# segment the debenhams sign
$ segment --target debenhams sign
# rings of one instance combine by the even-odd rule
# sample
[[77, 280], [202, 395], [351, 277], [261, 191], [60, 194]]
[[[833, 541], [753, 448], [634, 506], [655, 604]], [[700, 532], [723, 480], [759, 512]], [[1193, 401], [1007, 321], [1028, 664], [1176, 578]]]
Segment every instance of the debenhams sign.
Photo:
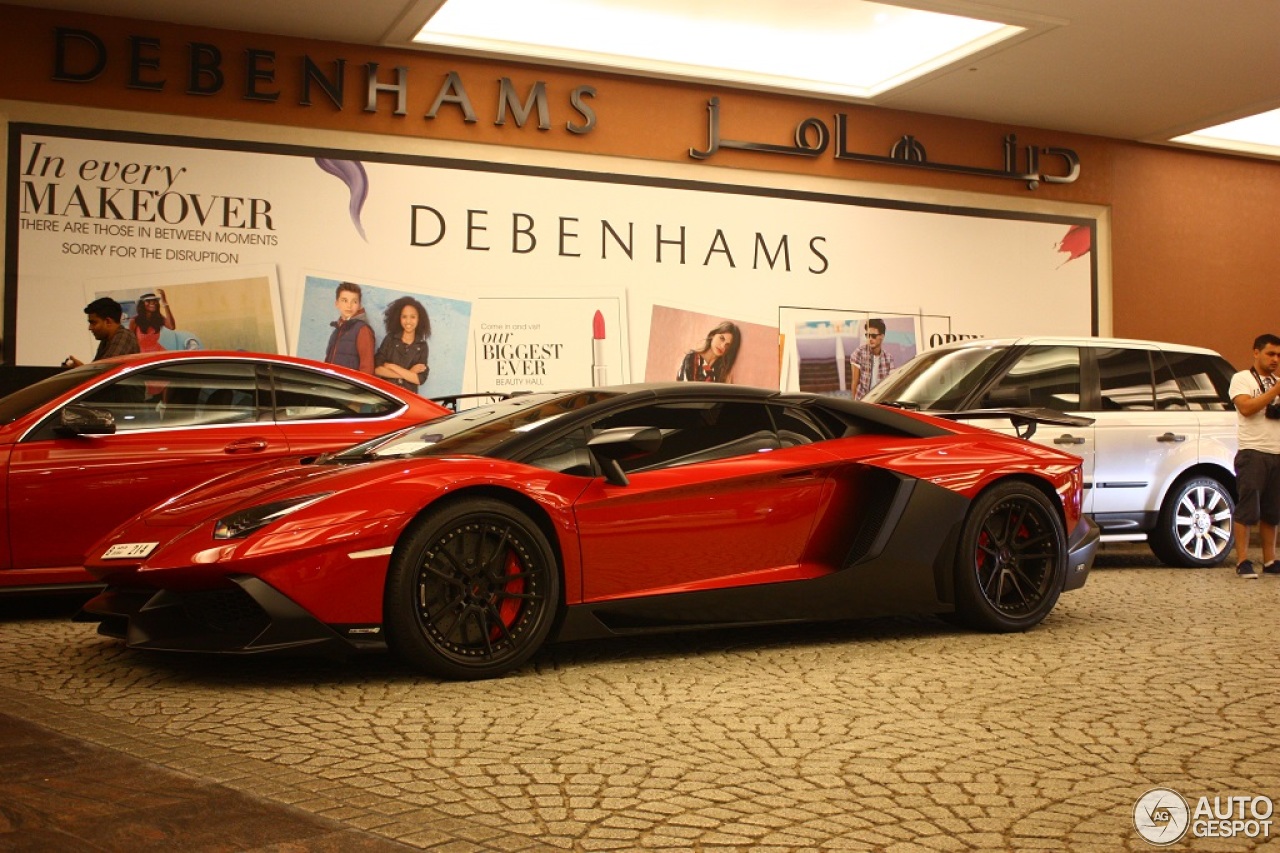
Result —
[[[852, 151], [846, 146], [848, 115], [837, 112], [830, 121], [811, 116], [798, 124], [789, 143], [734, 139], [722, 135], [720, 99], [708, 99], [708, 128], [706, 144], [687, 148], [689, 157], [702, 162], [726, 149], [814, 158], [829, 152], [838, 161], [933, 170], [978, 177], [1017, 180], [1033, 190], [1045, 185], [1074, 183], [1082, 172], [1076, 151], [1061, 146], [1021, 145], [1012, 133], [1003, 138], [998, 166], [930, 161], [922, 142], [908, 133], [894, 143], [887, 154]], [[112, 55], [103, 39], [87, 29], [56, 27], [53, 81], [86, 84], [100, 77], [111, 61], [127, 63], [127, 87], [152, 92], [184, 84], [186, 95], [215, 96], [227, 91], [227, 62], [219, 46], [191, 41], [186, 48], [186, 79], [181, 83], [168, 80], [161, 71], [162, 43], [158, 38], [129, 35], [124, 60]], [[289, 76], [298, 104], [308, 107], [325, 98], [340, 111], [348, 107], [348, 63], [344, 58], [321, 64], [305, 54]], [[395, 100], [394, 116], [408, 115], [409, 67], [401, 65], [385, 72], [377, 62], [367, 62], [354, 74], [364, 85], [349, 97], [366, 113], [378, 113], [380, 103]], [[501, 77], [494, 123], [502, 127], [509, 120], [522, 129], [536, 112], [537, 128], [544, 132], [553, 129], [553, 109], [545, 81], [537, 81], [522, 94], [509, 77]], [[275, 50], [247, 48], [237, 61], [244, 77], [240, 97], [249, 101], [276, 103], [282, 97]], [[598, 94], [593, 86], [579, 85], [556, 108], [555, 122], [570, 134], [585, 135], [595, 129], [598, 120], [590, 101]], [[434, 120], [442, 109], [456, 109], [464, 122], [474, 123], [480, 120], [460, 73], [450, 70], [433, 93], [423, 118]]]
[[[85, 84], [98, 78], [112, 61], [127, 63], [127, 87], [152, 92], [180, 85], [189, 96], [216, 96], [227, 90], [227, 62], [219, 46], [199, 41], [187, 44], [186, 80], [179, 82], [167, 80], [161, 73], [162, 42], [157, 37], [129, 36], [123, 60], [111, 54], [105, 41], [90, 30], [56, 27], [53, 81]], [[363, 86], [349, 95], [347, 59], [338, 58], [324, 65], [303, 54], [301, 66], [291, 73], [298, 104], [305, 106], [328, 99], [339, 111], [347, 108], [349, 96], [365, 113], [377, 113], [380, 99], [395, 100], [394, 115], [407, 116], [410, 91], [408, 66], [397, 66], [385, 72], [377, 62], [366, 62], [357, 74]], [[499, 80], [500, 91], [494, 124], [502, 126], [509, 121], [522, 128], [536, 112], [537, 127], [543, 131], [553, 128], [552, 108], [544, 81], [537, 81], [523, 97], [509, 77]], [[240, 97], [248, 101], [277, 102], [282, 97], [275, 50], [248, 48], [239, 60], [244, 79]], [[460, 74], [450, 70], [434, 94], [424, 117], [433, 120], [444, 107], [456, 108], [467, 123], [480, 121]], [[572, 114], [562, 125], [570, 134], [587, 134], [595, 128], [597, 117], [589, 101], [597, 94], [593, 86], [581, 85], [569, 92], [567, 108]]]

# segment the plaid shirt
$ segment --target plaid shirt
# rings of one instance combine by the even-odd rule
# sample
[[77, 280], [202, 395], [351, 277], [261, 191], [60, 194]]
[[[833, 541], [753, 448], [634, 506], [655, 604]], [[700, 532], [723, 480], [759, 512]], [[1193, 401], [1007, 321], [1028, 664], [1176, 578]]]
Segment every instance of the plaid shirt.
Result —
[[94, 358], [95, 361], [117, 356], [137, 353], [141, 352], [138, 340], [134, 332], [125, 326], [120, 326], [110, 337], [100, 342]]
[[894, 368], [892, 357], [882, 348], [881, 353], [875, 358], [866, 344], [858, 347], [850, 357], [850, 364], [859, 367], [859, 377], [858, 384], [853, 394], [853, 399], [858, 400], [867, 394], [872, 388], [886, 377]]

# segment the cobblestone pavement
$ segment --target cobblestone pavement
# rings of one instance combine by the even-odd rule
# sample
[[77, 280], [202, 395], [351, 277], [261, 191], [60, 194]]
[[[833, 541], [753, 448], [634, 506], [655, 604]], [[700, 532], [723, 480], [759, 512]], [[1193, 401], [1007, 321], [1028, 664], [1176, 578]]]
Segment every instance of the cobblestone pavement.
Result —
[[[1026, 634], [995, 636], [960, 631], [934, 619], [915, 618], [710, 633], [551, 647], [514, 676], [482, 683], [441, 683], [381, 656], [340, 664], [307, 659], [174, 657], [126, 651], [88, 626], [8, 609], [0, 620], [0, 712], [273, 803], [282, 804], [418, 848], [450, 851], [1149, 850], [1132, 823], [1135, 801], [1152, 787], [1172, 787], [1194, 805], [1199, 797], [1263, 796], [1280, 802], [1280, 693], [1276, 640], [1280, 577], [1241, 581], [1230, 569], [1180, 570], [1155, 567], [1144, 549], [1106, 550], [1085, 589], [1066, 594], [1045, 624]], [[1280, 850], [1269, 838], [1188, 838], [1172, 850]]]

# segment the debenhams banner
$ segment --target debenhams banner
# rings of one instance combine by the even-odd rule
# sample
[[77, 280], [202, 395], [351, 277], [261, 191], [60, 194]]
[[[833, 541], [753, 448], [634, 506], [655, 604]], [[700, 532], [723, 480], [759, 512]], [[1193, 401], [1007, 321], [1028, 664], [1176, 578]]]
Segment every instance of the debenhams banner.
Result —
[[[7, 351], [18, 365], [56, 365], [70, 354], [88, 360], [96, 344], [86, 330], [83, 306], [104, 294], [123, 304], [127, 323], [143, 311], [143, 296], [156, 296], [172, 317], [147, 346], [284, 352], [317, 359], [340, 358], [334, 332], [347, 327], [341, 304], [355, 298], [377, 341], [426, 331], [427, 395], [690, 378], [848, 394], [845, 365], [871, 317], [886, 321], [886, 347], [897, 361], [948, 339], [1021, 334], [1089, 334], [1095, 331], [1093, 220], [926, 206], [742, 186], [446, 160], [115, 134], [79, 129], [14, 125], [11, 129], [8, 266]], [[717, 335], [733, 339], [730, 371], [697, 371], [697, 358]]]

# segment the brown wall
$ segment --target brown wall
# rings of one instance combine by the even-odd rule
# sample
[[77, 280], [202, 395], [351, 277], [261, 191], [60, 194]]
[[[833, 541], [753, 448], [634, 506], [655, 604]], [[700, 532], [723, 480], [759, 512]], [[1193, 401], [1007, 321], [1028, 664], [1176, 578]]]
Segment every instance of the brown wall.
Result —
[[[1273, 248], [1280, 204], [1280, 166], [1273, 162], [1188, 151], [1057, 132], [898, 112], [836, 102], [418, 52], [230, 32], [0, 5], [0, 99], [72, 105], [280, 125], [702, 164], [712, 179], [716, 168], [752, 169], [885, 184], [1107, 206], [1112, 218], [1113, 332], [1120, 336], [1160, 339], [1213, 347], [1241, 366], [1249, 359], [1249, 343], [1259, 331], [1280, 331], [1280, 259]], [[707, 103], [712, 96], [720, 98], [723, 137], [787, 145], [798, 122], [814, 116], [831, 125], [837, 112], [848, 116], [848, 150], [883, 155], [906, 133], [925, 144], [930, 161], [999, 169], [1006, 135], [1016, 133], [1021, 144], [1070, 148], [1079, 155], [1083, 169], [1077, 182], [1028, 189], [1024, 182], [838, 160], [831, 156], [801, 157], [733, 150], [696, 162], [688, 152], [707, 143]], [[108, 65], [99, 77], [85, 84], [53, 81], [56, 27], [85, 29], [99, 37], [108, 48]], [[507, 76], [523, 94], [538, 80], [546, 83], [553, 127], [497, 125], [499, 79]], [[223, 55], [224, 87], [214, 95], [187, 94], [189, 43], [214, 43]], [[346, 60], [346, 92], [341, 110], [316, 88], [311, 106], [300, 104], [303, 55], [327, 71]], [[378, 80], [391, 82], [396, 65], [408, 67], [407, 115], [393, 116], [394, 98], [380, 95], [375, 112], [365, 111], [365, 65], [379, 63]], [[129, 37], [157, 39], [160, 47], [144, 49], [160, 66], [139, 71], [143, 81], [165, 81], [159, 91], [129, 87]], [[456, 72], [475, 108], [475, 120], [466, 121], [459, 107], [445, 104], [433, 119], [425, 117], [448, 72]], [[246, 98], [245, 55], [247, 50], [271, 51], [270, 78], [256, 84], [258, 93], [280, 92], [274, 103]], [[586, 101], [597, 116], [596, 128], [587, 134], [569, 133], [565, 123], [584, 121], [570, 104], [571, 92], [586, 85], [596, 92]]]

